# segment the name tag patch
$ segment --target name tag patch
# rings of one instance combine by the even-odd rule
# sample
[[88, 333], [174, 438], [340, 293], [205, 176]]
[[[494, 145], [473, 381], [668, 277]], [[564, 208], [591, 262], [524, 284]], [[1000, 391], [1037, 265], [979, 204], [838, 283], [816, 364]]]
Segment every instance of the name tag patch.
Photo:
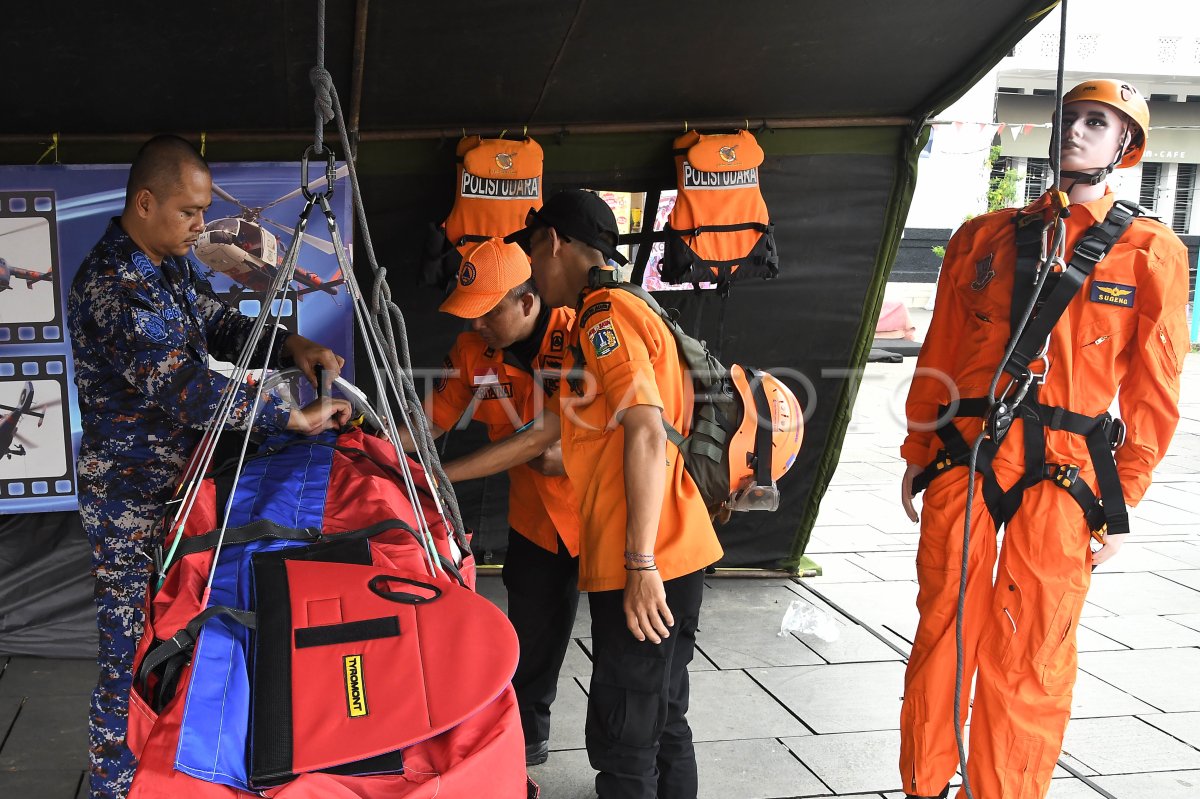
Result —
[[1093, 302], [1124, 307], [1133, 307], [1134, 303], [1136, 287], [1131, 285], [1098, 281], [1094, 281], [1091, 288], [1090, 299]]

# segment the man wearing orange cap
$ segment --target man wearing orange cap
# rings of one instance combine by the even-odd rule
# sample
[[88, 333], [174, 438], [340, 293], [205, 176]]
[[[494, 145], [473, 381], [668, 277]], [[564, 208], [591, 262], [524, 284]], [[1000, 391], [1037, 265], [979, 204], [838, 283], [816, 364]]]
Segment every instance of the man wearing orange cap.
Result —
[[[1189, 290], [1186, 248], [1169, 229], [1114, 198], [1103, 182], [1112, 169], [1136, 165], [1145, 150], [1150, 118], [1146, 102], [1128, 82], [1092, 79], [1075, 87], [1062, 98], [1060, 184], [1032, 205], [972, 218], [950, 240], [940, 277], [935, 312], [907, 400], [909, 433], [900, 452], [910, 465], [903, 478], [902, 499], [910, 519], [918, 521], [910, 497], [926, 487], [917, 557], [919, 622], [906, 672], [901, 722], [900, 774], [908, 797], [945, 797], [959, 763], [956, 734], [970, 714], [971, 730], [966, 770], [973, 796], [990, 799], [1035, 799], [1046, 795], [1068, 722], [1077, 664], [1076, 632], [1093, 568], [1115, 554], [1129, 528], [1126, 506], [1140, 501], [1179, 421], [1180, 374], [1189, 343], [1184, 313]], [[963, 666], [959, 719], [953, 717], [958, 658]], [[963, 558], [964, 527], [970, 513], [970, 539]], [[1121, 420], [1107, 412], [1118, 395]], [[968, 485], [969, 462], [977, 465], [974, 486]], [[996, 532], [1004, 525], [1003, 547], [998, 553]], [[1090, 552], [1089, 536], [1102, 545]], [[961, 624], [961, 654], [955, 626]]]
[[581, 519], [580, 587], [588, 592], [593, 656], [585, 735], [590, 764], [597, 770], [596, 791], [600, 799], [697, 799], [698, 773], [691, 729], [686, 717], [691, 696], [687, 665], [693, 658], [703, 597], [705, 569], [723, 554], [704, 501], [677, 448], [669, 444], [664, 425], [687, 433], [691, 423], [690, 381], [676, 341], [660, 317], [633, 294], [599, 285], [608, 262], [627, 263], [617, 248], [618, 232], [613, 212], [597, 194], [578, 189], [561, 192], [528, 214], [526, 227], [505, 238], [520, 244], [530, 255], [538, 291], [548, 305], [580, 308], [563, 378], [540, 420], [528, 429], [446, 465], [446, 475], [453, 481], [490, 474], [529, 459], [561, 439], [564, 465], [578, 496]]
[[[470, 252], [459, 267], [454, 290], [439, 309], [470, 321], [470, 330], [461, 334], [445, 360], [443, 375], [435, 383], [428, 410], [435, 438], [465, 419], [485, 423], [491, 441], [507, 438], [538, 416], [547, 397], [555, 392], [574, 312], [570, 309], [552, 308], [542, 302], [532, 282], [529, 260], [519, 246], [491, 238]], [[551, 705], [556, 695], [558, 675], [568, 646], [578, 603], [579, 519], [576, 500], [562, 469], [557, 445], [536, 460], [509, 468], [509, 537], [502, 577], [508, 593], [508, 614], [520, 641], [520, 659], [513, 679], [525, 737], [527, 765], [536, 765], [547, 760]]]

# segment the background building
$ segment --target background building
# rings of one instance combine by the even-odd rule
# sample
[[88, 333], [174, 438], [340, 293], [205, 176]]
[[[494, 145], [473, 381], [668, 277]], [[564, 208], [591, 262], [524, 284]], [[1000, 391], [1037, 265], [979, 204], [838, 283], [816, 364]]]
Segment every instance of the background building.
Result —
[[[934, 252], [965, 219], [987, 211], [989, 179], [1014, 170], [1017, 206], [1030, 202], [1046, 190], [1049, 174], [1048, 154], [1058, 58], [1060, 17], [1056, 9], [993, 70], [962, 98], [933, 121], [933, 134], [920, 163], [918, 181], [901, 248], [891, 276], [894, 283], [930, 284], [935, 280], [940, 259]], [[1136, 201], [1156, 214], [1188, 243], [1194, 276], [1200, 239], [1200, 199], [1197, 195], [1200, 158], [1200, 6], [1185, 0], [1145, 0], [1135, 6], [1116, 0], [1093, 0], [1069, 7], [1064, 88], [1091, 77], [1117, 77], [1131, 81], [1149, 100], [1151, 123], [1148, 148], [1139, 166], [1115, 172], [1108, 183], [1119, 197]], [[932, 286], [920, 285], [909, 288], [893, 287], [892, 295], [922, 305]], [[999, 147], [998, 158], [991, 162], [992, 147]]]

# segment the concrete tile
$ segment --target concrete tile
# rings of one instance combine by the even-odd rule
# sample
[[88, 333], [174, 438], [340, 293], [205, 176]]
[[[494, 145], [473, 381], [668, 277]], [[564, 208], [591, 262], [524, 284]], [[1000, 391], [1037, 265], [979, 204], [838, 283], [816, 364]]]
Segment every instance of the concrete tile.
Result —
[[1195, 568], [1200, 568], [1200, 545], [1193, 542], [1164, 542], [1147, 544], [1147, 548], [1155, 552], [1185, 563]]
[[[17, 771], [0, 771], [0, 795], [7, 797], [27, 797], [31, 799], [71, 799], [76, 796], [80, 783], [84, 776], [82, 770], [52, 769], [24, 769]], [[82, 793], [86, 797], [87, 789], [85, 784]]]
[[1186, 712], [1184, 713], [1169, 713], [1138, 716], [1144, 721], [1182, 741], [1200, 750], [1200, 712]]
[[[1131, 517], [1136, 521], [1154, 525], [1195, 525], [1195, 512], [1152, 501], [1144, 500], [1135, 508]], [[1139, 528], [1135, 526], [1131, 529], [1135, 530]]]
[[1096, 569], [1095, 574], [1103, 574], [1123, 572], [1133, 572], [1177, 570], [1189, 568], [1189, 564], [1155, 551], [1150, 544], [1138, 544], [1128, 543], [1123, 545], [1118, 555]]
[[711, 741], [808, 735], [809, 731], [781, 704], [744, 672], [740, 671], [698, 672], [691, 675], [691, 696], [688, 717], [695, 741]]
[[1071, 777], [1052, 779], [1046, 799], [1097, 799], [1102, 796], [1081, 780]]
[[864, 569], [859, 562], [860, 556], [826, 553], [819, 555], [814, 559], [822, 569], [822, 575], [815, 577], [805, 577], [801, 579], [807, 584], [820, 585], [828, 583], [865, 582], [879, 579]]
[[841, 553], [877, 550], [892, 543], [888, 535], [871, 526], [862, 524], [857, 524], [832, 527], [820, 526], [814, 527], [810, 540], [806, 549], [806, 554], [813, 556], [820, 553]]
[[1110, 615], [1094, 615], [1081, 617], [1081, 623], [1077, 630], [1077, 639], [1076, 644], [1078, 652], [1123, 650], [1129, 648], [1122, 644], [1095, 631], [1082, 624], [1084, 622], [1099, 618], [1106, 619], [1118, 617]]
[[861, 557], [861, 566], [868, 572], [884, 581], [913, 581], [917, 579], [915, 560], [915, 555], [906, 553], [864, 553]]
[[88, 708], [87, 701], [77, 694], [72, 696], [57, 695], [41, 696], [34, 695], [25, 698], [0, 752], [0, 770], [39, 770], [43, 769], [80, 770], [88, 768]]
[[1142, 649], [1189, 647], [1200, 646], [1200, 632], [1157, 615], [1123, 615], [1113, 617], [1082, 620], [1081, 625], [1132, 648]]
[[901, 655], [878, 639], [865, 628], [842, 619], [837, 619], [839, 630], [839, 637], [831, 643], [813, 635], [800, 636], [801, 641], [826, 661], [833, 663], [892, 661], [902, 661]]
[[788, 608], [798, 597], [790, 588], [790, 584], [743, 586], [741, 590], [733, 590], [729, 580], [722, 580], [722, 589], [711, 591], [701, 612], [699, 632], [697, 638], [698, 646], [707, 658], [720, 669], [815, 664], [823, 661], [796, 637], [789, 635], [779, 636], [780, 626]]
[[797, 760], [787, 747], [774, 739], [754, 739], [734, 741], [702, 742], [695, 745], [698, 764], [699, 799], [727, 799], [732, 796], [741, 799], [774, 799], [778, 797], [807, 796], [825, 793], [829, 790], [803, 765]]
[[568, 749], [580, 749], [585, 746], [584, 727], [587, 706], [586, 681], [581, 683], [573, 678], [559, 678], [556, 699], [551, 707], [551, 727], [549, 743], [552, 751]]
[[572, 638], [590, 638], [591, 632], [591, 625], [590, 608], [586, 594], [581, 594], [574, 624], [572, 630]]
[[900, 738], [898, 729], [882, 731], [847, 733], [783, 739], [783, 743], [824, 783], [836, 794], [879, 792], [896, 790], [900, 779], [897, 766]]
[[1185, 570], [1158, 570], [1159, 576], [1176, 583], [1200, 591], [1200, 569], [1189, 569]]
[[560, 673], [560, 677], [572, 677], [583, 678], [585, 684], [591, 674], [592, 668], [590, 656], [577, 639], [572, 639], [568, 647]]
[[1093, 576], [1087, 601], [1120, 615], [1154, 614], [1158, 615], [1200, 612], [1200, 591], [1191, 589], [1152, 573], [1122, 573], [1104, 574], [1098, 573]]
[[1193, 799], [1200, 794], [1200, 771], [1172, 771], [1160, 773], [1138, 774], [1097, 778], [1095, 782], [1107, 791], [1120, 799]]
[[1200, 649], [1160, 649], [1137, 651], [1093, 652], [1080, 654], [1080, 669], [1098, 677], [1163, 712], [1200, 711], [1200, 683], [1193, 679], [1184, 679], [1185, 675], [1200, 675]]
[[1073, 691], [1071, 713], [1072, 718], [1082, 718], [1124, 716], [1155, 712], [1154, 708], [1132, 696], [1085, 671], [1079, 671]]
[[818, 593], [863, 623], [877, 630], [889, 629], [910, 641], [915, 633], [919, 616], [915, 604], [917, 589], [916, 582], [898, 581], [869, 583], [826, 585], [816, 589]]
[[1187, 627], [1191, 629], [1200, 630], [1200, 613], [1188, 614], [1168, 615], [1163, 617]]
[[0, 697], [36, 697], [89, 695], [96, 684], [100, 672], [95, 659], [50, 659], [14, 656], [8, 659], [7, 667], [0, 661]]
[[552, 752], [547, 762], [543, 765], [528, 767], [528, 774], [541, 788], [541, 795], [547, 799], [595, 799], [596, 793], [594, 783], [596, 773], [590, 765], [586, 751], [582, 749]]
[[1063, 746], [1064, 751], [1104, 775], [1166, 770], [1200, 768], [1200, 752], [1141, 720], [1129, 717], [1075, 720], [1068, 725]]
[[788, 667], [749, 670], [749, 674], [818, 734], [880, 730], [897, 728], [903, 684], [904, 664], [897, 662]]

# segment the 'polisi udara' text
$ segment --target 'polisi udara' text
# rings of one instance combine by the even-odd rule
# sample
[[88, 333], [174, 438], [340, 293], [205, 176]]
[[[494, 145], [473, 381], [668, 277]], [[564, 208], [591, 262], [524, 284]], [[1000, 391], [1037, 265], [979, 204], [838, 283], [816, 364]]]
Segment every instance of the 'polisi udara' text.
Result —
[[535, 199], [540, 196], [540, 178], [514, 179], [483, 178], [463, 170], [460, 191], [462, 197], [524, 200]]
[[713, 172], [697, 170], [685, 161], [683, 165], [685, 189], [732, 189], [758, 185], [758, 173], [756, 167], [747, 169], [725, 172]]

